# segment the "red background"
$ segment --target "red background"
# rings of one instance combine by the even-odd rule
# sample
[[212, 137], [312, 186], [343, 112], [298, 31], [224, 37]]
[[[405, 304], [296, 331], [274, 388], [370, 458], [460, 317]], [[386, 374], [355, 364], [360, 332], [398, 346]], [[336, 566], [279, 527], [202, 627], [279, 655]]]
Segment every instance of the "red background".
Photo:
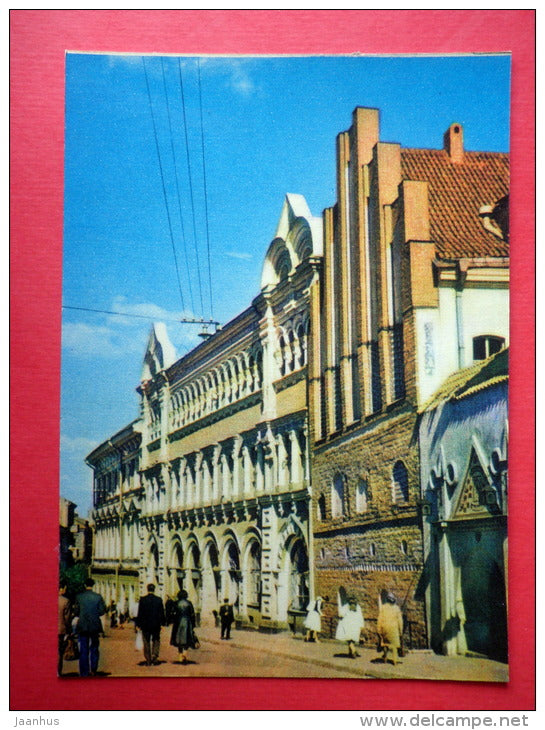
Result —
[[[534, 442], [534, 79], [534, 10], [396, 10], [374, 11], [350, 10], [11, 10], [11, 652], [11, 710], [267, 709], [392, 710], [532, 710], [535, 706], [534, 571], [535, 567]], [[509, 582], [510, 681], [507, 685], [417, 681], [377, 680], [185, 679], [182, 689], [178, 679], [133, 679], [93, 680], [92, 691], [80, 692], [79, 682], [56, 678], [56, 639], [52, 619], [56, 611], [58, 556], [58, 488], [64, 96], [64, 51], [256, 54], [443, 53], [512, 51], [511, 223], [512, 263], [511, 337]]]

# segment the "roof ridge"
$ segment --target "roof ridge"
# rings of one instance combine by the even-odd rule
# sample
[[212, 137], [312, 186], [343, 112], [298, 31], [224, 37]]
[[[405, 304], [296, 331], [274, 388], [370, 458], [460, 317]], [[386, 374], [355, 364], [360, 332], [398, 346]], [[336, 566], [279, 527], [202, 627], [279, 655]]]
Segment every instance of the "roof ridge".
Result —
[[[401, 147], [401, 152], [418, 153], [440, 153], [448, 157], [448, 153], [444, 148], [409, 147]], [[464, 155], [487, 155], [496, 157], [499, 156], [508, 158], [510, 156], [510, 152], [493, 151], [471, 150], [464, 150]]]

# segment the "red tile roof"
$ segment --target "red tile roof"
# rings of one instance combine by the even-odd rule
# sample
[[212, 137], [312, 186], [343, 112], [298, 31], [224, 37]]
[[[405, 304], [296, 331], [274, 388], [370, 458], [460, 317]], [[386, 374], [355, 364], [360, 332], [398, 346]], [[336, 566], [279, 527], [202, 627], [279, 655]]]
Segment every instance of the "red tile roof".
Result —
[[446, 151], [431, 149], [407, 149], [401, 148], [402, 179], [429, 182], [429, 197], [431, 238], [435, 242], [438, 258], [448, 259], [466, 257], [509, 257], [509, 245], [485, 230], [479, 217], [479, 209], [484, 205], [493, 205], [509, 192], [509, 155], [504, 153], [464, 152], [464, 163], [452, 163]]

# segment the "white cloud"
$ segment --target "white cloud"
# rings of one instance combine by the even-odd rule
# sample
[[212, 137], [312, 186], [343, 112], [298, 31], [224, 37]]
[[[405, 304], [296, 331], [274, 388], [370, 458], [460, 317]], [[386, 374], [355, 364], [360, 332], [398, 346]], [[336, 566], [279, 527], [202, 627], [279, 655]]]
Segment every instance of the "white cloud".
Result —
[[227, 84], [231, 90], [240, 95], [247, 97], [259, 90], [250, 74], [249, 69], [251, 64], [249, 59], [241, 60], [235, 57], [213, 57], [204, 57], [199, 59], [201, 68], [211, 75], [216, 74], [222, 76], [227, 77]]
[[245, 68], [240, 63], [234, 62], [231, 75], [231, 85], [234, 91], [244, 96], [248, 96], [252, 94], [256, 91], [256, 86]]
[[82, 322], [64, 322], [62, 329], [62, 347], [73, 355], [83, 357], [116, 358], [122, 356], [126, 356], [128, 352], [141, 352], [143, 347], [142, 342], [137, 340], [127, 332], [117, 331], [110, 326], [89, 324]]
[[[115, 296], [112, 302], [111, 309], [113, 312], [125, 313], [129, 315], [134, 315], [156, 321], [166, 321], [177, 322], [183, 317], [190, 318], [195, 316], [190, 310], [178, 311], [174, 311], [165, 309], [153, 303], [149, 302], [130, 303], [125, 296]], [[124, 318], [120, 316], [115, 316], [115, 321], [134, 326], [134, 319], [131, 317]], [[109, 318], [114, 321], [114, 316]]]
[[142, 65], [142, 56], [139, 54], [124, 54], [120, 53], [118, 54], [100, 54], [103, 55], [107, 55], [109, 67], [113, 67], [117, 64], [122, 64], [130, 66]]
[[197, 335], [201, 325], [178, 324], [181, 318], [195, 318], [191, 311], [170, 311], [151, 302], [131, 302], [122, 296], [116, 296], [107, 310], [120, 314], [98, 314], [101, 323], [91, 323], [87, 321], [63, 322], [62, 335], [63, 350], [76, 357], [108, 359], [135, 355], [143, 357], [147, 339], [153, 322], [165, 322], [171, 341], [179, 352], [183, 352], [199, 343]]
[[74, 455], [79, 456], [82, 452], [86, 455], [92, 451], [99, 443], [95, 440], [84, 437], [72, 437], [65, 434], [61, 434], [60, 441], [60, 446], [63, 454], [69, 457]]
[[250, 260], [253, 258], [252, 255], [244, 252], [227, 251], [226, 250], [225, 255], [232, 258], [243, 260]]

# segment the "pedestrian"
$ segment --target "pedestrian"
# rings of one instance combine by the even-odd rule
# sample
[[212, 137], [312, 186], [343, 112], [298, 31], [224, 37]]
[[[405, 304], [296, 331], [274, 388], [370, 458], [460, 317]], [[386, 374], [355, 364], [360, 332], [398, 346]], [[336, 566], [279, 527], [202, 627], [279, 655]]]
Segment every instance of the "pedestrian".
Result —
[[338, 614], [340, 618], [336, 631], [336, 640], [347, 641], [349, 655], [352, 659], [360, 655], [355, 649], [355, 645], [360, 643], [360, 632], [364, 625], [364, 621], [361, 609], [356, 600], [353, 596], [348, 599], [348, 603], [342, 603], [340, 593], [338, 594]]
[[383, 661], [387, 662], [388, 653], [391, 652], [392, 656], [392, 662], [395, 666], [398, 662], [398, 652], [400, 648], [403, 629], [403, 619], [401, 610], [397, 603], [395, 595], [391, 592], [387, 591], [383, 589], [379, 597], [379, 612], [377, 624], [377, 630], [379, 637], [379, 650], [382, 650], [383, 657]]
[[[321, 596], [317, 596], [315, 600], [310, 601], [307, 607], [307, 614], [304, 622], [304, 626], [307, 630], [304, 640], [306, 642], [319, 642], [318, 635], [321, 630], [322, 605], [324, 601]], [[326, 596], [325, 601], [329, 600], [328, 596]]]
[[118, 615], [116, 603], [112, 600], [108, 609], [110, 616], [110, 628], [116, 628], [118, 624]]
[[79, 668], [80, 676], [87, 677], [96, 675], [99, 661], [99, 637], [103, 630], [101, 618], [106, 612], [106, 607], [102, 596], [93, 590], [94, 582], [93, 578], [87, 578], [85, 582], [86, 590], [76, 596], [75, 612], [78, 617], [77, 630], [80, 654], [79, 659]]
[[72, 609], [70, 600], [66, 597], [66, 582], [61, 582], [59, 586], [58, 607], [58, 676], [62, 676], [63, 663], [64, 655], [66, 648], [68, 636], [72, 633], [71, 628]]
[[188, 593], [183, 589], [179, 591], [175, 608], [175, 614], [170, 644], [177, 647], [178, 651], [178, 661], [182, 664], [187, 664], [188, 660], [187, 653], [187, 649], [191, 647], [195, 649], [196, 641], [194, 632], [195, 620], [195, 614], [193, 605], [188, 599]]
[[146, 666], [159, 665], [160, 639], [161, 628], [165, 621], [165, 614], [162, 599], [155, 595], [155, 585], [151, 583], [147, 585], [147, 594], [140, 599], [138, 609], [138, 613], [135, 622], [136, 627], [142, 631], [143, 648]]
[[230, 636], [231, 626], [234, 621], [234, 614], [232, 605], [229, 604], [229, 599], [225, 597], [223, 605], [219, 608], [219, 613], [221, 628], [221, 639], [229, 640]]

